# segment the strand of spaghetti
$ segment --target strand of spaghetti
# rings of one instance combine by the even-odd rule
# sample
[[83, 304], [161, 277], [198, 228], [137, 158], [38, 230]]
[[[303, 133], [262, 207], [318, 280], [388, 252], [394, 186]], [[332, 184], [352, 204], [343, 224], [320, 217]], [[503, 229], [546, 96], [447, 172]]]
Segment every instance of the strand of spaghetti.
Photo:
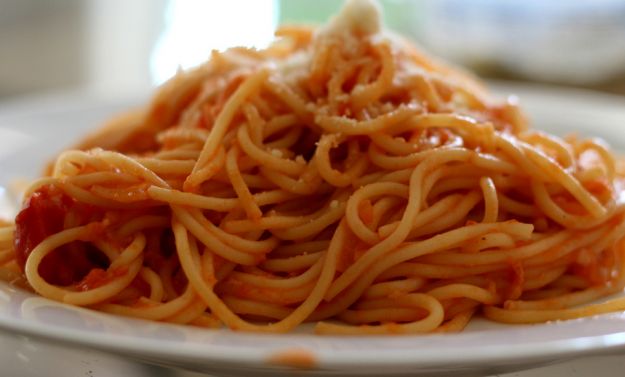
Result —
[[341, 103], [345, 103], [349, 98], [345, 90], [345, 84], [358, 70], [362, 62], [358, 61], [350, 60], [338, 67], [327, 83], [327, 89], [330, 109], [335, 110], [339, 107]]
[[15, 255], [13, 249], [11, 248], [1, 249], [0, 247], [0, 266], [5, 264], [10, 261], [14, 259]]
[[118, 259], [112, 261], [108, 271], [113, 271], [117, 268], [124, 268], [123, 273], [120, 277], [114, 278], [109, 282], [99, 287], [83, 292], [79, 292], [57, 287], [45, 281], [39, 273], [39, 266], [44, 257], [57, 248], [72, 241], [91, 238], [92, 229], [88, 225], [65, 230], [51, 236], [38, 245], [31, 253], [26, 261], [25, 272], [27, 278], [32, 287], [42, 296], [66, 303], [77, 305], [91, 305], [105, 300], [114, 296], [128, 286], [139, 272], [143, 262], [143, 258], [140, 254], [145, 246], [145, 237], [140, 233], [136, 235], [131, 243], [120, 255]]
[[213, 287], [219, 282], [219, 280], [216, 275], [216, 256], [205, 247], [200, 258], [201, 260], [201, 266], [202, 276], [203, 280]]
[[[321, 317], [332, 316], [353, 304], [373, 281], [384, 271], [395, 265], [419, 257], [449, 249], [456, 245], [479, 236], [495, 229], [501, 231], [501, 227], [507, 227], [514, 228], [522, 224], [514, 223], [495, 223], [493, 224], [477, 224], [463, 227], [440, 234], [423, 241], [418, 242], [414, 242], [408, 245], [400, 247], [385, 257], [381, 259], [364, 273], [340, 296], [335, 300], [334, 305], [317, 314]], [[515, 230], [521, 233], [524, 232], [531, 233], [531, 225], [527, 225]]]
[[[237, 165], [237, 159], [239, 155], [238, 147], [234, 146], [228, 151], [226, 159], [226, 171], [241, 204], [247, 215], [251, 220], [256, 221], [262, 217], [262, 213], [260, 209], [253, 199], [251, 192], [243, 180]], [[239, 128], [244, 130], [244, 127]]]
[[407, 198], [409, 193], [409, 187], [405, 185], [391, 182], [386, 182], [382, 183], [373, 183], [356, 190], [350, 197], [346, 205], [345, 217], [350, 228], [360, 239], [372, 245], [380, 242], [380, 236], [364, 224], [359, 212], [360, 206], [365, 200], [382, 195], [390, 195]]
[[224, 303], [235, 313], [239, 315], [252, 315], [277, 320], [282, 320], [287, 317], [288, 317], [292, 309], [285, 306], [239, 298], [234, 296], [224, 295], [222, 299]]
[[256, 257], [247, 253], [242, 252], [227, 245], [220, 240], [210, 232], [207, 232], [203, 225], [198, 222], [191, 214], [189, 210], [179, 206], [173, 205], [171, 207], [176, 219], [203, 244], [212, 252], [227, 260], [243, 265], [253, 265], [257, 263]]
[[472, 163], [472, 160], [468, 163], [461, 163], [450, 166], [445, 166], [440, 168], [443, 173], [442, 177], [446, 178], [461, 177], [480, 177], [488, 176], [493, 173], [493, 170], [498, 171], [495, 169], [487, 169]]
[[506, 249], [512, 248], [517, 245], [515, 239], [511, 236], [507, 234], [503, 233], [492, 233], [481, 237], [480, 239], [470, 244], [466, 245], [462, 247], [462, 251], [468, 253], [476, 253], [484, 250], [493, 248]]
[[161, 151], [154, 154], [153, 159], [156, 160], [195, 160], [199, 157], [200, 151], [195, 149], [189, 150], [182, 148], [176, 148], [178, 149]]
[[[72, 197], [81, 202], [103, 208], [116, 209], [126, 209], [129, 207], [129, 203], [120, 203], [110, 199], [101, 197], [88, 190], [58, 179], [54, 178], [45, 181], [46, 183], [60, 188]], [[34, 185], [38, 185], [42, 182], [35, 182]]]
[[552, 268], [545, 269], [545, 268], [524, 269], [524, 274], [525, 276], [522, 287], [524, 291], [540, 289], [548, 285], [553, 283], [563, 275], [567, 269], [567, 265], [563, 266], [556, 266]]
[[[439, 189], [440, 186], [445, 186], [444, 182], [449, 180], [449, 178], [446, 179], [445, 176], [446, 171], [445, 166], [440, 166], [435, 168], [430, 172], [428, 172], [423, 183], [422, 189], [426, 194], [422, 196], [421, 201], [421, 206], [425, 208], [428, 204], [429, 198], [435, 198], [441, 195], [454, 190]], [[475, 186], [472, 181], [468, 186], [462, 187], [460, 188], [472, 188]]]
[[617, 298], [603, 303], [589, 305], [584, 307], [571, 309], [535, 310], [513, 310], [503, 309], [492, 306], [487, 306], [483, 308], [483, 313], [487, 318], [498, 322], [512, 324], [527, 324], [560, 320], [567, 320], [620, 311], [625, 310], [625, 299], [621, 298]]
[[253, 254], [264, 254], [268, 253], [278, 245], [278, 240], [274, 237], [270, 237], [263, 240], [251, 240], [226, 232], [209, 221], [206, 218], [199, 210], [193, 208], [188, 210], [191, 215], [205, 230], [209, 232], [224, 244], [242, 252]]
[[422, 73], [413, 73], [405, 78], [405, 85], [409, 88], [415, 88], [418, 96], [423, 99], [428, 109], [428, 110], [437, 111], [442, 107], [444, 103], [441, 99], [434, 86], [428, 76]]
[[288, 216], [274, 215], [262, 217], [256, 221], [246, 219], [226, 221], [223, 225], [223, 229], [228, 232], [236, 234], [262, 229], [265, 230], [269, 230], [282, 229], [300, 225], [313, 220], [315, 214], [304, 216]]
[[497, 191], [495, 185], [490, 177], [481, 177], [480, 180], [480, 186], [482, 190], [484, 197], [484, 216], [481, 222], [487, 223], [496, 221], [498, 216], [498, 210], [499, 206], [498, 202]]
[[222, 146], [218, 146], [217, 149], [216, 155], [203, 166], [195, 172], [192, 171], [190, 175], [188, 175], [184, 182], [183, 187], [186, 190], [193, 190], [203, 182], [208, 180], [219, 173], [223, 168], [225, 161], [226, 157], [225, 150]]
[[[278, 111], [272, 106], [270, 101], [262, 96], [254, 96], [248, 99], [248, 100], [252, 105], [258, 109], [260, 116], [264, 119], [272, 119], [277, 116], [280, 116]], [[296, 116], [293, 114], [289, 114], [287, 115]], [[266, 124], [263, 128], [263, 131], [266, 127]]]
[[309, 283], [318, 277], [321, 271], [323, 259], [319, 258], [312, 266], [303, 273], [295, 277], [283, 278], [272, 276], [271, 277], [237, 272], [233, 272], [230, 276], [231, 278], [261, 287], [278, 288], [284, 289], [297, 287]]
[[263, 177], [267, 178], [271, 182], [283, 190], [301, 196], [308, 195], [312, 195], [319, 190], [322, 180], [314, 166], [310, 166], [310, 174], [307, 176], [302, 175], [300, 178], [296, 179], [283, 174], [277, 171], [269, 169], [261, 165], [260, 170]]
[[[212, 197], [162, 188], [154, 186], [150, 186], [147, 191], [148, 194], [152, 199], [178, 205], [188, 205], [197, 208], [212, 210], [223, 212], [228, 212], [240, 207], [240, 204], [237, 198], [222, 198]], [[278, 203], [296, 198], [294, 194], [279, 190], [265, 191], [252, 195], [255, 203], [259, 206]]]
[[254, 144], [250, 138], [247, 127], [239, 127], [237, 134], [237, 139], [242, 150], [250, 157], [262, 165], [273, 170], [290, 175], [300, 175], [304, 170], [306, 166], [300, 163], [280, 157], [281, 153], [278, 149], [274, 149], [270, 152], [263, 150]]
[[574, 168], [576, 163], [574, 154], [571, 146], [565, 143], [560, 139], [539, 131], [532, 130], [524, 132], [518, 135], [519, 138], [527, 143], [533, 143], [537, 145], [542, 145], [546, 147], [557, 154], [556, 161], [566, 170], [570, 170]]
[[181, 310], [181, 311], [166, 319], [168, 322], [178, 324], [186, 324], [191, 322], [200, 317], [205, 313], [207, 306], [202, 300], [196, 300]]
[[341, 133], [347, 135], [363, 135], [381, 131], [403, 121], [416, 114], [420, 109], [413, 103], [408, 105], [402, 105], [388, 113], [380, 116], [371, 120], [357, 121], [346, 117], [322, 115], [315, 116], [315, 122], [327, 132], [334, 133]]
[[[445, 253], [440, 256], [436, 255], [428, 256], [424, 261], [428, 263], [432, 263], [446, 265], [468, 265], [477, 266], [493, 264], [514, 260], [525, 260], [531, 257], [542, 253], [564, 243], [572, 238], [572, 232], [568, 231], [561, 231], [545, 238], [522, 246], [507, 250], [498, 250], [480, 253], [477, 255], [472, 255], [457, 253]], [[450, 231], [452, 232], [457, 231], [461, 233], [466, 227]], [[414, 244], [406, 247], [403, 249], [413, 249]], [[532, 229], [530, 224], [524, 224]], [[439, 236], [434, 236], [433, 239], [437, 238]]]
[[428, 197], [433, 198], [453, 192], [472, 190], [479, 187], [482, 192], [478, 177], [441, 178], [442, 172], [438, 171], [431, 174], [429, 178], [433, 179], [428, 179], [429, 183], [425, 188], [429, 189], [428, 192]]
[[154, 228], [166, 228], [169, 224], [169, 219], [167, 216], [157, 215], [142, 215], [134, 218], [123, 224], [116, 230], [116, 234], [122, 237], [126, 237], [145, 229]]
[[351, 96], [351, 102], [355, 108], [361, 108], [376, 101], [388, 90], [392, 83], [395, 73], [395, 64], [392, 57], [391, 46], [387, 43], [381, 43], [374, 46], [373, 51], [380, 56], [382, 61], [382, 69], [377, 79], [372, 83], [365, 85], [356, 85], [350, 94]]
[[265, 145], [268, 149], [273, 151], [277, 150], [276, 154], [290, 153], [295, 144], [299, 141], [304, 132], [304, 129], [300, 127], [293, 127], [285, 133], [280, 137], [272, 141], [265, 143]]
[[625, 224], [621, 224], [614, 228], [606, 226], [572, 237], [564, 242], [560, 247], [552, 249], [540, 254], [533, 256], [522, 261], [523, 267], [529, 267], [547, 264], [554, 262], [561, 258], [569, 257], [577, 248], [594, 250], [599, 245], [609, 242], [615, 242], [616, 240], [614, 236], [625, 229]]
[[153, 158], [140, 158], [135, 160], [141, 164], [141, 165], [159, 175], [173, 174], [186, 176], [191, 173], [193, 168], [195, 164], [195, 160], [165, 160]]
[[243, 113], [247, 120], [247, 122], [245, 125], [248, 129], [248, 133], [249, 133], [253, 143], [257, 145], [261, 145], [263, 138], [263, 130], [265, 126], [266, 122], [261, 116], [259, 112], [257, 107], [248, 102], [243, 104], [242, 109]]
[[570, 194], [574, 197], [596, 218], [602, 217], [606, 215], [607, 211], [597, 199], [593, 196], [573, 177], [560, 166], [543, 153], [528, 145], [523, 145], [524, 149], [528, 157], [547, 173], [552, 176], [565, 187]]
[[467, 298], [489, 305], [495, 304], [500, 301], [496, 294], [483, 288], [468, 284], [449, 284], [444, 286], [433, 289], [427, 292], [430, 295], [440, 301], [455, 298]]
[[178, 262], [173, 258], [168, 258], [159, 266], [158, 271], [159, 274], [163, 283], [164, 291], [164, 298], [169, 301], [173, 300], [179, 296], [179, 290], [174, 285], [174, 275], [178, 267]]
[[409, 278], [402, 280], [396, 280], [373, 284], [363, 293], [362, 298], [365, 299], [373, 299], [387, 297], [394, 295], [399, 295], [403, 293], [409, 293], [417, 290], [424, 286], [426, 282], [425, 279], [417, 278]]
[[[352, 306], [355, 310], [361, 310], [380, 309], [392, 307], [407, 307], [401, 300], [403, 293], [392, 298], [388, 297], [372, 299], [360, 300]], [[422, 318], [425, 313], [422, 309], [415, 309], [422, 311]]]
[[[467, 202], [466, 198], [471, 199], [474, 197], [476, 202], [479, 200], [478, 193], [469, 193], [469, 195], [464, 196], [460, 194], [451, 194], [439, 200], [434, 204], [425, 209], [417, 215], [413, 222], [413, 228], [407, 237], [407, 239], [414, 238], [413, 233], [416, 230], [422, 229], [427, 224], [433, 224], [439, 218], [443, 217], [443, 215], [448, 214], [452, 208], [460, 213], [464, 213], [461, 203]], [[378, 233], [380, 237], [385, 238], [394, 231], [397, 226], [397, 223], [389, 223], [378, 228]], [[449, 218], [449, 216], [444, 216], [445, 218]], [[473, 205], [470, 206], [472, 209]]]
[[205, 313], [201, 313], [199, 316], [187, 323], [189, 324], [205, 328], [217, 329], [222, 327], [223, 323], [211, 314]]
[[109, 261], [117, 259], [119, 257], [121, 250], [117, 247], [119, 246], [109, 242], [105, 239], [99, 238], [101, 239], [96, 239], [92, 241], [94, 246], [100, 251], [107, 257]]
[[563, 210], [553, 200], [543, 182], [532, 180], [531, 184], [531, 188], [536, 204], [541, 211], [551, 219], [568, 228], [579, 229], [586, 229], [594, 227], [605, 221], [605, 217], [611, 216], [613, 214], [615, 207], [614, 202], [610, 202], [605, 208], [607, 213], [600, 217], [596, 217], [587, 214], [583, 215], [577, 215], [569, 213]]
[[156, 302], [161, 302], [164, 294], [164, 290], [162, 282], [158, 274], [148, 267], [142, 267], [138, 275], [149, 285], [150, 291], [149, 300]]
[[275, 77], [270, 77], [263, 83], [264, 87], [277, 97], [292, 110], [295, 115], [309, 125], [313, 125], [311, 114], [306, 105], [305, 100], [298, 95], [291, 87], [284, 84]]
[[495, 139], [495, 147], [498, 148], [520, 168], [519, 171], [524, 173], [524, 174], [544, 182], [553, 182], [552, 178], [541, 169], [538, 169], [534, 162], [527, 157], [523, 148], [520, 144], [518, 140], [503, 133], [496, 133], [494, 137]]
[[330, 241], [329, 239], [324, 239], [320, 240], [316, 240], [305, 242], [292, 243], [287, 245], [282, 245], [272, 251], [272, 256], [284, 257], [285, 256], [292, 256], [305, 254], [317, 252], [324, 250], [326, 250], [329, 245]]
[[451, 128], [460, 132], [463, 139], [468, 143], [484, 146], [487, 151], [493, 150], [495, 145], [495, 130], [491, 123], [481, 123], [472, 118], [461, 115], [440, 113], [441, 114], [420, 114], [411, 118], [410, 121], [415, 128], [425, 128], [440, 127]]
[[[245, 183], [249, 188], [255, 190], [253, 191], [276, 189], [275, 185], [271, 181], [260, 175], [251, 174], [242, 172], [241, 175]], [[211, 193], [218, 197], [230, 197], [236, 195], [232, 187], [228, 187], [229, 182], [227, 174], [214, 176], [213, 180], [204, 183], [207, 188], [211, 188], [211, 184], [215, 186], [221, 182], [221, 190], [217, 189], [211, 190]]]
[[220, 143], [237, 111], [245, 100], [259, 90], [262, 82], [269, 74], [269, 69], [262, 69], [257, 72], [250, 75], [237, 89], [227, 101], [218, 116], [205, 142], [192, 173], [187, 177], [187, 181], [193, 187], [198, 186], [201, 182], [195, 176], [213, 157], [217, 151]]
[[524, 203], [520, 201], [513, 199], [499, 191], [498, 190], [497, 195], [498, 203], [501, 209], [507, 212], [510, 212], [520, 216], [527, 217], [532, 217], [536, 218], [540, 216], [540, 213], [536, 207], [532, 204]]
[[164, 189], [154, 186], [150, 186], [147, 191], [148, 194], [152, 199], [165, 202], [170, 204], [183, 205], [189, 205], [196, 208], [207, 209], [223, 212], [230, 211], [238, 207], [238, 198], [222, 198], [210, 197], [196, 194], [177, 191], [176, 190]]
[[258, 131], [262, 132], [260, 139], [263, 140], [270, 137], [275, 134], [292, 127], [297, 126], [299, 119], [297, 115], [290, 113], [273, 116], [267, 121], [263, 128]]
[[92, 151], [93, 155], [99, 159], [129, 174], [137, 176], [142, 178], [151, 184], [160, 187], [169, 188], [168, 184], [156, 174], [152, 171], [148, 169], [132, 158], [117, 152], [107, 151]]
[[288, 306], [302, 303], [307, 298], [314, 287], [315, 283], [311, 282], [297, 287], [293, 287], [285, 289], [276, 289], [264, 287], [257, 287], [252, 284], [248, 284], [244, 282], [237, 281], [236, 279], [230, 278], [219, 285], [219, 295], [235, 295], [241, 298], [253, 300], [266, 303]]
[[398, 170], [390, 173], [384, 173], [384, 171], [380, 171], [375, 173], [367, 174], [363, 175], [362, 177], [358, 178], [352, 183], [352, 187], [357, 188], [376, 182], [388, 182], [403, 183], [407, 183], [410, 178], [410, 174], [412, 173], [412, 168]]
[[309, 85], [311, 93], [316, 97], [321, 96], [323, 92], [327, 89], [325, 85], [329, 77], [332, 72], [329, 68], [331, 53], [336, 47], [336, 41], [324, 41], [325, 43], [318, 41], [314, 41], [313, 47], [315, 53], [311, 55]]
[[371, 139], [372, 144], [376, 146], [385, 152], [390, 153], [396, 155], [406, 155], [417, 152], [421, 149], [421, 145], [413, 142], [402, 137], [395, 137], [392, 135], [381, 132], [377, 132], [369, 135]]
[[465, 265], [452, 266], [434, 265], [415, 262], [406, 262], [395, 265], [377, 277], [381, 280], [386, 280], [401, 276], [414, 277], [432, 279], [455, 279], [473, 275], [479, 275], [495, 271], [502, 269], [502, 267], [497, 265], [473, 266], [468, 270]]
[[104, 183], [119, 182], [119, 184], [135, 184], [141, 182], [138, 178], [134, 176], [120, 172], [99, 171], [99, 172], [90, 173], [66, 177], [65, 181], [77, 186], [85, 187]]
[[318, 167], [320, 175], [329, 183], [337, 187], [345, 187], [351, 185], [354, 180], [365, 172], [369, 164], [367, 158], [354, 158], [355, 162], [347, 167], [346, 171], [340, 172], [333, 168], [330, 159], [330, 150], [335, 147], [340, 143], [340, 138], [336, 135], [323, 135], [317, 144], [317, 147], [315, 153], [316, 166]]
[[[80, 167], [89, 165], [99, 170], [108, 170], [109, 166], [102, 160], [95, 157], [93, 153], [76, 150], [69, 150], [61, 153], [55, 162], [51, 176], [59, 178], [65, 176], [69, 176], [76, 175]], [[97, 152], [97, 149], [92, 152]]]
[[518, 300], [509, 300], [504, 303], [504, 308], [514, 310], [533, 310], [556, 309], [562, 309], [577, 306], [588, 303], [599, 298], [604, 297], [617, 291], [618, 291], [618, 287], [608, 286], [595, 286], [584, 290], [562, 295], [558, 297], [546, 299], [530, 301]]
[[481, 194], [476, 191], [472, 191], [458, 201], [456, 206], [452, 212], [434, 219], [430, 222], [425, 223], [425, 218], [420, 217], [417, 219], [422, 220], [419, 227], [413, 226], [413, 228], [406, 239], [414, 240], [426, 235], [439, 233], [452, 227], [467, 216], [470, 212], [481, 200]]
[[382, 334], [405, 334], [430, 332], [436, 329], [442, 323], [444, 315], [444, 311], [439, 301], [432, 297], [424, 294], [416, 293], [406, 295], [402, 298], [402, 302], [406, 305], [414, 308], [425, 309], [429, 314], [424, 318], [408, 324], [396, 324], [392, 323], [376, 326], [350, 326], [319, 322], [315, 327], [315, 333], [320, 334], [355, 335]]
[[198, 272], [193, 263], [188, 245], [187, 230], [173, 217], [172, 226], [176, 240], [177, 251], [183, 268], [190, 282], [214, 314], [231, 328], [254, 331], [286, 332], [298, 325], [310, 314], [321, 301], [324, 293], [327, 289], [335, 272], [336, 260], [338, 254], [344, 243], [344, 225], [340, 224], [328, 250], [324, 258], [324, 265], [317, 283], [305, 301], [288, 315], [289, 316], [276, 323], [265, 326], [253, 325], [242, 320], [231, 311], [206, 284], [200, 277]]
[[[468, 298], [460, 298], [456, 299], [448, 300], [442, 302], [445, 309], [445, 322], [450, 320], [460, 313], [473, 310], [474, 311], [482, 305], [480, 303]], [[488, 288], [492, 288], [492, 284], [491, 286]]]
[[425, 173], [438, 165], [442, 165], [452, 161], [462, 161], [467, 159], [470, 155], [464, 150], [457, 149], [439, 152], [432, 155], [418, 166], [411, 175], [409, 187], [410, 187], [410, 192], [406, 209], [398, 226], [390, 235], [370, 248], [366, 254], [353, 264], [341, 275], [335, 280], [326, 295], [325, 299], [330, 300], [338, 294], [350, 284], [365, 270], [373, 263], [391, 251], [406, 238], [412, 228], [412, 224], [421, 207], [421, 197], [428, 195], [420, 190]]
[[106, 187], [98, 185], [92, 186], [89, 188], [89, 192], [100, 198], [112, 201], [118, 205], [140, 203], [145, 202], [149, 199], [145, 190], [147, 184], [139, 184], [124, 188], [123, 191], [118, 188], [110, 187]]
[[616, 168], [616, 163], [615, 158], [611, 152], [605, 142], [599, 139], [595, 138], [596, 139], [583, 140], [575, 144], [574, 147], [578, 152], [578, 153], [583, 150], [593, 150], [598, 153], [601, 157], [604, 165], [601, 166], [605, 168], [608, 180], [612, 180], [615, 178], [617, 169]]
[[[338, 198], [330, 200], [329, 204], [325, 205], [318, 210], [312, 213], [303, 215], [293, 214], [295, 215], [283, 215], [270, 213], [256, 221], [247, 219], [235, 220], [227, 220], [223, 221], [222, 226], [225, 231], [233, 233], [240, 233], [262, 229], [269, 229], [274, 230], [301, 226], [306, 224], [306, 227], [318, 228], [320, 226], [313, 224], [329, 216], [331, 222], [335, 215], [331, 212], [341, 213], [343, 205], [340, 195]], [[290, 233], [297, 233], [297, 230], [291, 230]]]
[[397, 214], [397, 209], [399, 209], [401, 204], [403, 204], [403, 200], [396, 197], [384, 197], [377, 201], [372, 205], [372, 216], [371, 221], [367, 224], [373, 229], [377, 229], [381, 223], [386, 221]]
[[339, 197], [335, 200], [338, 202], [335, 206], [329, 205], [327, 211], [313, 220], [309, 222], [291, 227], [287, 229], [275, 229], [271, 231], [275, 236], [283, 240], [300, 240], [317, 234], [330, 225], [335, 223], [341, 219], [344, 215], [346, 205], [344, 199]]
[[[580, 246], [597, 255], [603, 250], [609, 247], [614, 243], [618, 243], [623, 231], [625, 231], [625, 222], [622, 222], [624, 213], [620, 212], [608, 220], [602, 226], [581, 232], [577, 232], [576, 236], [570, 242], [578, 241], [585, 243], [585, 246]], [[530, 265], [544, 263], [549, 263], [554, 258], [562, 257], [566, 255], [566, 251], [560, 250], [552, 250], [552, 253], [546, 253], [542, 255], [536, 255], [526, 261], [526, 264]], [[565, 243], [567, 249], [570, 245]]]
[[444, 323], [437, 328], [435, 332], [439, 333], [443, 333], [460, 332], [467, 326], [474, 314], [476, 310], [474, 309], [470, 309], [456, 315], [450, 320]]
[[200, 152], [199, 148], [203, 145], [208, 136], [209, 131], [204, 129], [171, 128], [170, 128], [157, 133], [157, 141], [165, 146], [177, 146], [177, 149], [182, 151], [191, 149], [199, 156]]
[[285, 258], [275, 258], [264, 261], [262, 264], [263, 269], [272, 272], [295, 272], [310, 267], [316, 263], [323, 257], [323, 252], [318, 252], [316, 253], [306, 254]]
[[346, 310], [339, 314], [338, 318], [342, 321], [350, 325], [363, 325], [382, 322], [386, 323], [407, 322], [413, 322], [423, 317], [424, 309], [396, 308], [390, 308], [389, 308], [354, 310]]

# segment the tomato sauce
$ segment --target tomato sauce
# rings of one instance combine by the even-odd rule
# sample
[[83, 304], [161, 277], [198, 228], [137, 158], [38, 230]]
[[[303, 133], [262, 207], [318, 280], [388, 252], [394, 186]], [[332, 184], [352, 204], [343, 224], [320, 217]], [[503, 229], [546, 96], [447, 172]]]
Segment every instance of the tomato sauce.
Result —
[[89, 272], [77, 285], [78, 290], [82, 291], [86, 291], [97, 288], [103, 286], [117, 278], [123, 276], [128, 272], [128, 268], [125, 266], [120, 266], [109, 271], [99, 268], [92, 268]]
[[[46, 238], [63, 230], [66, 216], [71, 212], [79, 221], [82, 225], [97, 221], [103, 217], [103, 212], [90, 205], [77, 202], [66, 194], [60, 189], [52, 185], [47, 185], [41, 187], [28, 198], [15, 220], [16, 227], [14, 239], [14, 247], [18, 264], [23, 270], [29, 254]], [[69, 285], [79, 281], [94, 268], [105, 268], [108, 264], [108, 260], [102, 253], [89, 243], [76, 241], [62, 246], [48, 254], [42, 261], [39, 268], [39, 273], [49, 283], [59, 285]]]

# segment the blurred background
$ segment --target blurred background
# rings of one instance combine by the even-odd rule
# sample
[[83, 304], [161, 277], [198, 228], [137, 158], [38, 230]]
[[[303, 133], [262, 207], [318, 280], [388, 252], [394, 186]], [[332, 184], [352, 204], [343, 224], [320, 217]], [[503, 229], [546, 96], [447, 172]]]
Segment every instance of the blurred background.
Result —
[[[273, 31], [278, 24], [288, 22], [322, 23], [343, 3], [335, 0], [132, 0], [0, 0], [0, 101], [49, 92], [82, 90], [116, 96], [143, 93], [173, 75], [179, 67], [189, 67], [204, 61], [212, 50], [237, 45], [263, 47], [272, 39]], [[381, 0], [387, 25], [419, 42], [432, 52], [478, 72], [482, 77], [588, 88], [625, 95], [625, 0], [414, 0]]]

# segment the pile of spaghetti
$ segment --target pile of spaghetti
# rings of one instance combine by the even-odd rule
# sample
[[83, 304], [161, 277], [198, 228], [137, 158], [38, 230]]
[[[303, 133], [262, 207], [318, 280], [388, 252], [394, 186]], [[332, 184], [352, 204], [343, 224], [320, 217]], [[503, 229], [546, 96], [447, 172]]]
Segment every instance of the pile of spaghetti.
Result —
[[601, 141], [570, 136], [564, 139], [529, 129], [514, 100], [495, 102], [473, 77], [430, 58], [398, 37], [381, 30], [377, 8], [368, 1], [352, 1], [327, 25], [316, 30], [300, 27], [281, 27], [277, 41], [264, 51], [239, 48], [214, 53], [206, 65], [178, 74], [159, 90], [148, 107], [118, 118], [73, 149], [60, 154], [47, 176], [35, 182], [27, 191], [20, 214], [0, 229], [2, 277], [33, 289], [44, 297], [109, 313], [196, 326], [224, 326], [243, 331], [287, 332], [304, 322], [315, 322], [318, 334], [415, 333], [462, 330], [475, 314], [503, 323], [530, 323], [575, 318], [625, 309], [625, 299], [598, 300], [622, 291], [625, 284], [625, 205], [621, 196], [625, 174], [620, 163]]

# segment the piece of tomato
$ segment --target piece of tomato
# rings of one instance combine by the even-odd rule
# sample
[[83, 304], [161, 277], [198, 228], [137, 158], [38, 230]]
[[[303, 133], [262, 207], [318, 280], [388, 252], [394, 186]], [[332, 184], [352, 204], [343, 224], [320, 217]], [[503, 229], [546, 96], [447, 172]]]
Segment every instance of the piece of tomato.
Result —
[[[63, 230], [66, 217], [69, 213], [83, 225], [95, 221], [103, 216], [103, 212], [92, 206], [77, 202], [66, 194], [60, 189], [52, 185], [46, 185], [38, 189], [26, 200], [22, 209], [15, 219], [16, 228], [14, 238], [14, 247], [18, 264], [24, 269], [28, 256], [46, 238]], [[75, 241], [55, 249], [43, 259], [39, 267], [39, 273], [49, 283], [59, 285], [69, 285], [81, 280], [85, 276], [94, 268], [105, 268], [108, 262], [105, 256], [96, 248], [88, 242]]]

